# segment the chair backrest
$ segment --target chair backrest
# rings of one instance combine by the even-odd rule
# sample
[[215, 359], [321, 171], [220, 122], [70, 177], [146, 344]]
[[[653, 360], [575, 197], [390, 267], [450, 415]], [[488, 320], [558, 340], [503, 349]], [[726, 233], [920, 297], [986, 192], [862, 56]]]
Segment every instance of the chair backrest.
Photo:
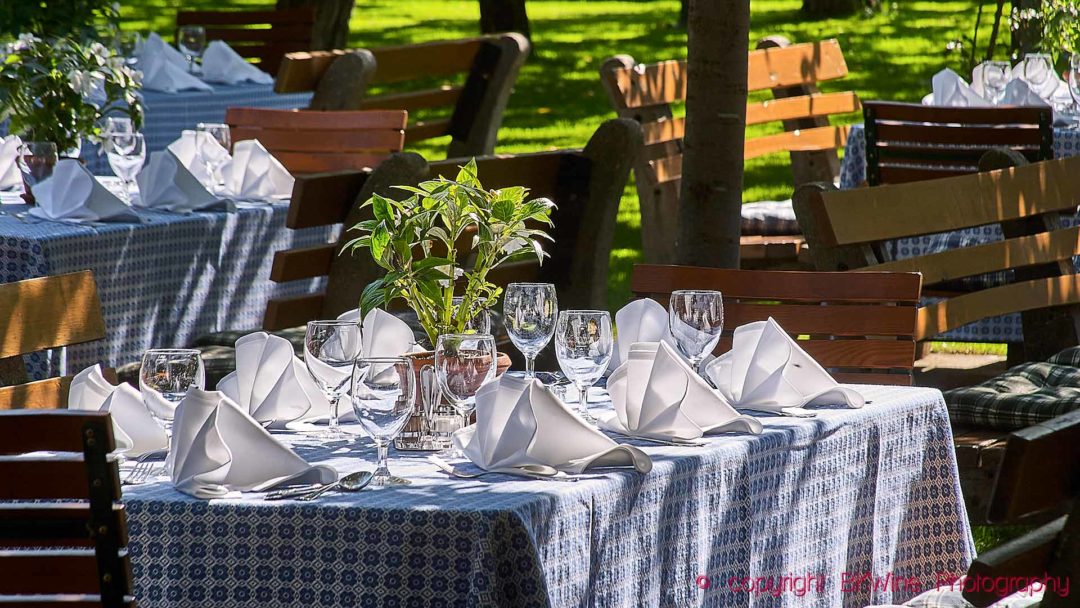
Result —
[[371, 169], [393, 152], [402, 150], [407, 113], [402, 111], [386, 111], [326, 112], [303, 110], [278, 110], [255, 108], [228, 108], [225, 121], [230, 127], [233, 142], [257, 138], [292, 174]]
[[979, 160], [984, 153], [994, 148], [1009, 148], [1022, 154], [1032, 162], [1052, 159], [1052, 110], [1048, 107], [1001, 107], [983, 108], [927, 106], [916, 104], [874, 101], [864, 103], [867, 175], [868, 185], [903, 183], [973, 173], [978, 171]]
[[[531, 196], [547, 196], [559, 205], [552, 217], [554, 243], [547, 248], [551, 256], [541, 265], [522, 263], [500, 267], [488, 278], [498, 284], [531, 279], [556, 283], [562, 306], [582, 308], [605, 308], [609, 260], [619, 203], [633, 162], [641, 146], [641, 127], [631, 120], [619, 119], [602, 123], [583, 150], [567, 150], [519, 155], [504, 155], [476, 158], [480, 181], [488, 188], [523, 186], [531, 189]], [[453, 159], [430, 164], [417, 154], [396, 154], [375, 169], [365, 181], [363, 174], [347, 176], [317, 176], [297, 182], [288, 225], [298, 227], [344, 222], [346, 229], [371, 216], [370, 208], [360, 209], [360, 205], [374, 192], [386, 196], [403, 196], [394, 186], [415, 184], [438, 175], [453, 177], [468, 159]], [[338, 256], [342, 244], [353, 237], [345, 230], [341, 243], [321, 247], [277, 252], [271, 276], [276, 281], [329, 276], [326, 293], [270, 301], [263, 326], [269, 331], [294, 326], [312, 319], [334, 315], [357, 306], [362, 291], [368, 282], [382, 273], [364, 253], [354, 256]], [[319, 188], [323, 195], [300, 198], [305, 190]]]
[[[413, 119], [406, 130], [406, 143], [412, 144], [429, 139], [449, 135], [448, 157], [487, 155], [493, 153], [502, 116], [520, 69], [531, 49], [528, 40], [516, 32], [469, 39], [426, 43], [363, 50], [373, 56], [375, 65], [366, 85], [380, 88], [382, 94], [366, 96], [355, 109], [407, 110]], [[311, 90], [344, 55], [354, 51], [321, 51], [290, 54], [285, 58], [275, 88], [279, 92]]]
[[[121, 495], [117, 463], [108, 453], [116, 448], [108, 412], [61, 411], [57, 412], [7, 411], [0, 414], [0, 501], [7, 501], [0, 511], [0, 604], [116, 607], [133, 605], [130, 563], [126, 554], [127, 530], [125, 511], [119, 501]], [[34, 596], [51, 596], [48, 603], [33, 604]], [[46, 451], [54, 454], [29, 455]]]
[[0, 390], [0, 410], [18, 408], [56, 408], [65, 406], [67, 389], [72, 377], [55, 378], [29, 383], [22, 355], [48, 349], [94, 341], [105, 338], [105, 327], [95, 282], [91, 270], [74, 273], [31, 279], [0, 285]]
[[[860, 107], [857, 96], [851, 92], [822, 94], [817, 92], [816, 83], [844, 77], [849, 73], [837, 40], [776, 47], [774, 40], [762, 44], [771, 47], [750, 51], [748, 59], [748, 91], [773, 90], [775, 100], [747, 104], [746, 125], [783, 121], [785, 132], [746, 139], [744, 153], [746, 159], [784, 151], [796, 154], [826, 150], [832, 157], [828, 175], [800, 165], [797, 160], [811, 161], [814, 157], [791, 157], [798, 182], [831, 180], [838, 169], [834, 151], [846, 144], [847, 126], [830, 126], [827, 119], [830, 115], [855, 111]], [[644, 257], [649, 262], [669, 262], [674, 258], [675, 226], [680, 189], [685, 118], [673, 116], [671, 104], [686, 100], [687, 62], [671, 60], [653, 64], [637, 64], [632, 57], [621, 55], [609, 59], [601, 69], [601, 80], [618, 115], [639, 121], [643, 124], [646, 148], [634, 169], [641, 208]]]
[[361, 110], [367, 87], [374, 78], [376, 68], [375, 59], [371, 52], [365, 49], [299, 52], [286, 54], [275, 78], [274, 91], [280, 94], [288, 93], [313, 92], [312, 98], [307, 109], [326, 111]]
[[914, 338], [916, 309], [921, 289], [921, 278], [918, 274], [888, 272], [860, 274], [829, 272], [744, 270], [658, 265], [634, 265], [630, 289], [636, 297], [655, 299], [667, 308], [672, 291], [687, 289], [707, 289], [721, 291], [724, 301], [724, 331], [715, 353], [730, 351], [734, 329], [744, 324], [774, 318], [792, 337], [809, 336], [809, 340], [800, 340], [799, 345], [841, 382], [907, 385], [911, 383], [915, 356]]
[[[1080, 228], [1057, 229], [1059, 212], [1074, 212], [1080, 193], [1080, 159], [1076, 157], [953, 177], [870, 188], [838, 190], [830, 184], [811, 184], [797, 190], [793, 205], [818, 270], [858, 270], [921, 272], [926, 287], [970, 277], [994, 276], [995, 280], [974, 282], [962, 293], [920, 307], [916, 337], [920, 341], [975, 321], [1016, 312], [1024, 313], [1024, 349], [1029, 360], [1040, 360], [1077, 343], [1075, 310], [1046, 310], [1080, 303], [1080, 284], [1070, 260], [1080, 253]], [[896, 240], [981, 226], [1000, 223], [1006, 239], [897, 260], [883, 261], [878, 245]]]
[[199, 25], [205, 28], [207, 41], [221, 40], [227, 43], [243, 57], [254, 59], [260, 69], [272, 75], [276, 74], [282, 59], [287, 52], [311, 50], [316, 11], [311, 6], [280, 10], [246, 11], [177, 11], [176, 26]]

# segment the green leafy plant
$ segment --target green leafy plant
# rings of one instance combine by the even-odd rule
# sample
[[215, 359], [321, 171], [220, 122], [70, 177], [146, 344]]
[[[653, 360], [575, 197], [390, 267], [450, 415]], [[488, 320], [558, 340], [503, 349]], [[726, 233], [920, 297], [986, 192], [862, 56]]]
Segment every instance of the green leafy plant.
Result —
[[1032, 41], [1036, 47], [1062, 61], [1067, 59], [1067, 53], [1080, 52], [1080, 0], [1045, 0], [1036, 8], [1021, 8], [1014, 5], [1010, 20], [1011, 28], [1014, 34], [1026, 28], [1033, 29], [1039, 39]]
[[[462, 333], [466, 324], [478, 311], [495, 306], [502, 290], [487, 279], [490, 271], [503, 263], [536, 257], [541, 262], [546, 255], [541, 245], [542, 240], [552, 240], [545, 230], [535, 226], [550, 226], [553, 203], [545, 198], [528, 199], [528, 189], [521, 187], [486, 190], [479, 182], [475, 160], [470, 160], [452, 181], [443, 177], [423, 182], [418, 187], [398, 186], [412, 195], [401, 201], [375, 195], [363, 204], [371, 208], [374, 217], [352, 227], [362, 235], [348, 242], [342, 251], [368, 250], [375, 262], [388, 273], [364, 288], [360, 304], [361, 314], [401, 298], [416, 313], [431, 344], [444, 333]], [[456, 243], [469, 240], [471, 234], [471, 246], [455, 247]], [[454, 295], [463, 297], [455, 307]]]
[[83, 44], [70, 39], [43, 40], [31, 34], [23, 34], [15, 41], [0, 48], [0, 119], [10, 119], [9, 131], [27, 140], [53, 142], [62, 153], [76, 148], [83, 137], [97, 143], [101, 132], [101, 118], [108, 114], [126, 114], [132, 118], [137, 128], [142, 123], [137, 93], [140, 88], [141, 74], [126, 65], [124, 59], [98, 42]]
[[85, 42], [112, 39], [118, 26], [120, 7], [119, 3], [111, 0], [6, 0], [0, 3], [0, 39], [12, 39], [23, 32], [31, 32], [45, 39], [68, 38]]

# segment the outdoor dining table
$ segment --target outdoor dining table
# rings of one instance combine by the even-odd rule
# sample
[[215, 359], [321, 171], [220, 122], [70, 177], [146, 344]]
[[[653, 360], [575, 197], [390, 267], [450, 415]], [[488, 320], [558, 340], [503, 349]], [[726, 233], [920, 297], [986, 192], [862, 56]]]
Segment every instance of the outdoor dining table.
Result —
[[[868, 401], [863, 409], [818, 409], [816, 418], [762, 416], [762, 435], [725, 434], [707, 437], [702, 446], [664, 446], [613, 436], [643, 448], [655, 462], [650, 474], [612, 468], [581, 475], [575, 483], [497, 475], [465, 480], [440, 473], [420, 452], [392, 452], [390, 468], [412, 485], [369, 488], [356, 493], [329, 493], [312, 502], [265, 501], [255, 492], [207, 501], [179, 493], [166, 479], [124, 487], [136, 597], [147, 608], [317, 605], [327, 608], [367, 605], [432, 606], [856, 606], [903, 601], [965, 571], [975, 552], [960, 490], [948, 416], [940, 391], [930, 388], [858, 386]], [[342, 474], [374, 467], [374, 451], [368, 439], [294, 448], [308, 462], [330, 464]], [[595, 388], [593, 414], [611, 409]], [[276, 434], [287, 443], [296, 435]]]

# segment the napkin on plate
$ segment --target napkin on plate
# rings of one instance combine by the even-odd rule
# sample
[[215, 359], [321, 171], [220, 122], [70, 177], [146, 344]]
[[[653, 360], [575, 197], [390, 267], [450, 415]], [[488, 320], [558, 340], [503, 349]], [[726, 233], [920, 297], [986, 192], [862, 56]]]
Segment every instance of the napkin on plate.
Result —
[[19, 148], [22, 142], [18, 136], [12, 135], [0, 139], [0, 191], [7, 190], [22, 190], [23, 186], [21, 171], [18, 165], [17, 159]]
[[106, 188], [76, 159], [65, 159], [57, 162], [51, 177], [31, 187], [37, 204], [28, 211], [35, 217], [50, 220], [81, 221], [140, 221], [134, 211]]
[[615, 321], [617, 332], [614, 349], [608, 369], [611, 373], [625, 362], [632, 344], [640, 342], [663, 342], [674, 344], [669, 328], [668, 311], [653, 299], [646, 298], [633, 301], [621, 308], [615, 315]]
[[489, 471], [512, 471], [524, 465], [547, 465], [569, 473], [579, 473], [594, 467], [631, 466], [642, 473], [650, 472], [652, 465], [650, 457], [636, 447], [617, 443], [584, 421], [539, 381], [503, 375], [500, 379], [483, 386], [476, 394], [476, 423], [454, 433], [454, 442], [474, 464]]
[[861, 408], [866, 400], [853, 389], [841, 386], [786, 333], [774, 319], [746, 324], [735, 330], [732, 349], [717, 358], [706, 367], [706, 374], [733, 407], [796, 416], [813, 416], [813, 412], [803, 409], [806, 405], [843, 405], [853, 408]]
[[168, 145], [168, 150], [173, 153], [188, 170], [206, 187], [212, 186], [215, 180], [209, 173], [205, 158], [211, 158], [219, 160], [223, 163], [228, 161], [231, 157], [228, 151], [213, 137], [206, 137], [198, 138], [195, 130], [183, 130], [181, 136]]
[[[263, 332], [256, 332], [242, 337], [235, 342], [236, 370], [222, 378], [216, 388], [261, 424], [269, 424], [270, 428], [284, 428], [287, 423], [300, 420], [308, 421], [329, 416], [330, 404], [302, 361], [295, 355], [293, 345], [286, 339]], [[351, 409], [341, 403], [339, 420]]]
[[609, 378], [607, 386], [615, 412], [599, 421], [601, 428], [627, 435], [669, 440], [694, 440], [707, 433], [733, 431], [759, 434], [762, 429], [760, 422], [752, 417], [739, 414], [696, 373], [670, 345], [662, 342], [640, 342], [632, 346], [627, 359]]
[[143, 43], [138, 53], [138, 67], [142, 74], [142, 85], [143, 89], [172, 93], [184, 90], [196, 90], [213, 91], [213, 88], [188, 71], [188, 62], [176, 49], [169, 45], [156, 33], [152, 33]]
[[222, 393], [192, 388], [177, 407], [167, 467], [178, 490], [199, 498], [221, 498], [231, 491], [260, 491], [286, 483], [330, 483], [337, 480], [337, 473], [329, 467], [310, 465], [274, 437], [238, 405]]
[[114, 386], [104, 378], [100, 365], [94, 365], [83, 370], [71, 380], [67, 405], [69, 410], [109, 411], [111, 416], [117, 448], [129, 456], [136, 457], [147, 452], [166, 449], [170, 443], [166, 432], [152, 417], [139, 392], [126, 383]]
[[232, 158], [222, 168], [226, 191], [237, 197], [258, 199], [287, 198], [291, 196], [294, 179], [279, 161], [257, 140], [247, 140], [235, 143]]
[[932, 93], [923, 99], [923, 103], [927, 105], [961, 107], [988, 107], [993, 104], [978, 93], [962, 78], [953, 70], [946, 68], [935, 74], [932, 78]]
[[224, 42], [220, 40], [214, 40], [209, 43], [202, 57], [202, 74], [204, 81], [234, 85], [243, 82], [250, 82], [260, 84], [273, 84], [273, 77], [245, 60], [234, 50]]
[[140, 196], [134, 204], [137, 206], [176, 212], [189, 212], [224, 205], [225, 203], [210, 193], [170, 150], [151, 152], [149, 164], [138, 175], [137, 180]]

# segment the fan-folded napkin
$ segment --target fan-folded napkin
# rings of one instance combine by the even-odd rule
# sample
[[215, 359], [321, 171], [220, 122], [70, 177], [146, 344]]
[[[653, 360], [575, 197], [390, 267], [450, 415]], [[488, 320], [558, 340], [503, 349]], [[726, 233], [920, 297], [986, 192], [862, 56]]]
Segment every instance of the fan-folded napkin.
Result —
[[140, 221], [135, 212], [100, 183], [77, 159], [66, 159], [58, 161], [51, 177], [31, 187], [37, 204], [29, 210], [30, 214], [43, 219], [74, 221]]
[[707, 433], [732, 431], [759, 434], [762, 429], [760, 422], [752, 417], [739, 414], [691, 368], [681, 356], [668, 344], [660, 342], [643, 342], [632, 345], [627, 359], [609, 378], [607, 386], [615, 412], [600, 420], [600, 427], [623, 434], [660, 439], [693, 440]]
[[613, 371], [626, 361], [632, 345], [639, 342], [662, 342], [674, 344], [668, 325], [668, 313], [662, 305], [651, 299], [646, 298], [633, 301], [621, 308], [615, 315], [615, 321], [617, 332], [614, 350], [607, 370]]
[[168, 145], [168, 150], [174, 154], [180, 161], [197, 179], [200, 183], [207, 187], [213, 185], [216, 180], [209, 173], [205, 159], [210, 158], [224, 163], [231, 159], [229, 152], [213, 137], [199, 137], [195, 130], [183, 130], [181, 136]]
[[750, 323], [735, 329], [732, 349], [714, 360], [706, 368], [706, 374], [733, 407], [800, 416], [812, 416], [813, 412], [801, 408], [810, 405], [843, 405], [854, 408], [861, 408], [866, 400], [853, 389], [841, 386], [784, 331], [774, 319], [770, 318], [766, 321]]
[[935, 74], [932, 78], [932, 93], [926, 97], [931, 101], [925, 105], [960, 107], [988, 107], [993, 105], [954, 71], [947, 68]]
[[260, 70], [252, 64], [248, 62], [223, 41], [216, 40], [209, 43], [202, 57], [202, 76], [205, 81], [234, 85], [245, 81], [260, 84], [273, 84], [273, 77], [269, 74]]
[[285, 483], [330, 483], [337, 480], [337, 472], [327, 466], [311, 466], [274, 437], [238, 405], [220, 392], [191, 388], [177, 408], [167, 465], [176, 489], [199, 498], [221, 498], [231, 491], [261, 491]]
[[67, 405], [69, 410], [106, 411], [110, 413], [117, 447], [128, 456], [136, 457], [147, 452], [165, 449], [169, 443], [167, 434], [151, 415], [138, 391], [126, 383], [114, 386], [104, 378], [100, 365], [94, 365], [83, 370], [73, 378], [70, 385]]
[[279, 161], [257, 140], [244, 140], [233, 145], [233, 156], [222, 168], [226, 191], [237, 197], [257, 199], [287, 198], [291, 196], [294, 179]]
[[483, 386], [476, 394], [476, 423], [454, 433], [454, 442], [474, 464], [486, 470], [497, 471], [511, 471], [526, 465], [547, 465], [569, 473], [579, 473], [594, 467], [632, 466], [641, 473], [648, 473], [652, 467], [651, 458], [638, 448], [617, 443], [584, 421], [539, 381], [503, 375], [499, 380]]
[[18, 136], [12, 135], [0, 139], [0, 190], [22, 190], [22, 180], [21, 171], [18, 165], [17, 159], [20, 147], [22, 143]]
[[187, 212], [221, 206], [225, 203], [211, 194], [171, 151], [163, 150], [151, 153], [149, 164], [140, 172], [137, 178], [140, 196], [135, 205], [142, 207], [178, 212]]
[[138, 53], [138, 67], [142, 74], [142, 85], [143, 89], [172, 93], [184, 90], [196, 90], [213, 91], [212, 87], [188, 72], [188, 62], [178, 51], [169, 45], [156, 33], [152, 33], [143, 43]]

